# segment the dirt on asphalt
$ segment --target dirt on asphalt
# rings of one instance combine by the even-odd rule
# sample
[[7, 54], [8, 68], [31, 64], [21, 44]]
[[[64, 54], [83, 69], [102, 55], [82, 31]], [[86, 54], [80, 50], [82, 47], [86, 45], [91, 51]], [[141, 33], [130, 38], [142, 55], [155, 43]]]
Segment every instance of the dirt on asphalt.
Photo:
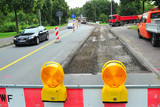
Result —
[[127, 73], [150, 73], [150, 71], [147, 71], [133, 56], [127, 49], [125, 46], [123, 46], [119, 39], [112, 35], [109, 31], [109, 26], [103, 26], [95, 25], [94, 24], [95, 28], [85, 43], [75, 56], [72, 59], [66, 68], [64, 68], [65, 73], [88, 73], [97, 74], [98, 72], [102, 72], [101, 70], [103, 66], [107, 61], [114, 60], [118, 60], [122, 62], [126, 67], [127, 71]]

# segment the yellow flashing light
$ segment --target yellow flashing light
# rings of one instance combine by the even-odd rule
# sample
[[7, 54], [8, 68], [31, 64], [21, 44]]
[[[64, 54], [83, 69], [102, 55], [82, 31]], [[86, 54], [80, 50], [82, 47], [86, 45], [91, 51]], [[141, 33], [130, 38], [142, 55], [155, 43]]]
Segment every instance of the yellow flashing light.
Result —
[[102, 101], [105, 103], [110, 102], [127, 102], [128, 100], [128, 96], [127, 91], [124, 85], [124, 84], [126, 80], [127, 75], [126, 74], [126, 69], [123, 63], [119, 62], [121, 61], [111, 60], [113, 61], [107, 61], [109, 62], [105, 63], [102, 69], [102, 78], [105, 84], [105, 85], [102, 90]]
[[54, 62], [50, 61], [51, 62], [47, 62], [42, 66], [41, 71], [41, 79], [44, 85], [44, 86], [41, 93], [42, 101], [65, 101], [67, 97], [67, 92], [66, 88], [62, 82], [63, 82], [64, 78], [64, 73], [63, 69], [59, 63]]

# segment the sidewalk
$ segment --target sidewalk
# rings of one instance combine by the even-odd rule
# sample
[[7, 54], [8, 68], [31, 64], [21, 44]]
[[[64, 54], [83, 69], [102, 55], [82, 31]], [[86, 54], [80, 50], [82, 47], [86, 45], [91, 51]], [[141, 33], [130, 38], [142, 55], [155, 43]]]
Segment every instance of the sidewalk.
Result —
[[160, 59], [159, 55], [160, 51], [160, 47], [155, 48], [154, 46], [153, 48], [150, 42], [151, 41], [143, 38], [141, 39], [138, 38], [138, 33], [135, 31], [131, 29], [128, 29], [128, 26], [124, 26], [122, 27], [112, 27], [110, 31], [114, 34], [119, 38], [122, 40], [123, 44], [127, 46], [127, 48], [131, 48], [129, 50], [133, 52], [135, 57], [140, 60], [139, 62], [141, 63], [150, 70], [160, 76], [160, 61], [159, 63]]
[[[13, 37], [7, 37], [9, 38], [4, 38], [0, 39], [0, 48], [12, 45], [13, 43]], [[47, 30], [49, 31], [49, 34], [51, 34], [55, 32], [54, 29]], [[64, 27], [60, 27], [60, 31], [63, 30], [67, 28], [67, 26], [62, 26]]]

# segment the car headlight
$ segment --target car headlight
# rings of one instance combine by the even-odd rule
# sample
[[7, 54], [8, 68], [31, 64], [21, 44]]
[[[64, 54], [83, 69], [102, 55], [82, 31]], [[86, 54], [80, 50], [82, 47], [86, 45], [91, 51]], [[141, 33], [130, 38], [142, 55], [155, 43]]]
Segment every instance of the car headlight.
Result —
[[33, 37], [29, 37], [29, 39], [33, 39], [35, 37], [31, 36]]
[[18, 38], [13, 38], [15, 40]]

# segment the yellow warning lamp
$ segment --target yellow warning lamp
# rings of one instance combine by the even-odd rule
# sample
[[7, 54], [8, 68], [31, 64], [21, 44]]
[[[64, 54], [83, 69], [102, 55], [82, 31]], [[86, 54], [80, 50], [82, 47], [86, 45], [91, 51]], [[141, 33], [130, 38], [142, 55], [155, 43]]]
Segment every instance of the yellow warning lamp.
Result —
[[125, 88], [124, 84], [126, 80], [126, 69], [122, 62], [115, 60], [111, 60], [113, 61], [107, 61], [109, 62], [105, 63], [102, 69], [102, 78], [105, 84], [102, 90], [102, 99], [103, 103], [127, 103], [128, 101], [128, 95], [126, 87]]
[[47, 62], [42, 66], [41, 71], [41, 79], [44, 85], [43, 90], [42, 88], [41, 95], [42, 101], [46, 101], [49, 102], [47, 101], [56, 102], [65, 102], [67, 97], [67, 92], [66, 88], [62, 82], [63, 82], [64, 77], [64, 73], [63, 69], [59, 63], [54, 62], [50, 61], [51, 62]]

